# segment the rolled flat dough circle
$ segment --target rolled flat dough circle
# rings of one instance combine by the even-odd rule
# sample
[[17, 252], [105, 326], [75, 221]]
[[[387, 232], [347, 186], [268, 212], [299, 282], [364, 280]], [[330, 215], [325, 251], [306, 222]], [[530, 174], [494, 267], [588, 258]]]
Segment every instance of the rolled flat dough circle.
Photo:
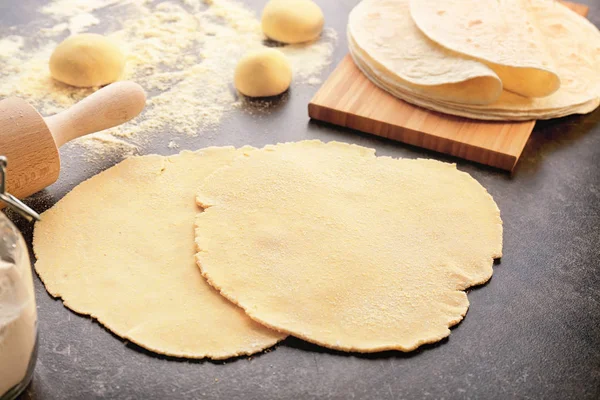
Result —
[[502, 227], [499, 210], [492, 198], [479, 183], [453, 165], [431, 160], [412, 160], [375, 157], [373, 150], [353, 145], [308, 141], [271, 146], [251, 153], [209, 176], [199, 187], [198, 203], [206, 210], [196, 218], [197, 262], [208, 281], [226, 297], [242, 307], [250, 317], [263, 324], [323, 346], [344, 351], [372, 352], [387, 350], [412, 351], [422, 344], [436, 342], [449, 335], [449, 328], [462, 320], [469, 306], [465, 289], [488, 281], [492, 274], [493, 259], [501, 257]]
[[172, 157], [146, 156], [128, 159], [79, 185], [43, 215], [34, 232], [34, 248], [37, 259], [35, 268], [50, 294], [61, 298], [66, 306], [76, 312], [91, 316], [117, 335], [156, 353], [179, 357], [225, 359], [233, 356], [253, 354], [273, 345], [285, 337], [254, 322], [240, 309], [223, 298], [206, 283], [194, 262], [194, 218], [198, 211], [194, 198], [198, 186], [207, 175], [251, 149], [210, 148], [196, 152], [185, 152]]

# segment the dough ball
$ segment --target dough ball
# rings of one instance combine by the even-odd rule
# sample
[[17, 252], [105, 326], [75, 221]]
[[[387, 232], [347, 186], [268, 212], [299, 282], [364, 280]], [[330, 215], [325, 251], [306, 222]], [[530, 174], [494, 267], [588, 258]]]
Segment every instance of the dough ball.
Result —
[[125, 56], [116, 43], [101, 35], [97, 34], [86, 33], [72, 36], [66, 39], [57, 46], [51, 57], [49, 66], [52, 77], [61, 82], [78, 87], [93, 87], [105, 85], [116, 81], [121, 77], [126, 61]]
[[249, 97], [266, 97], [278, 95], [284, 92], [289, 88], [292, 78], [292, 70], [289, 62], [283, 53], [278, 50], [270, 48], [266, 48], [261, 50], [248, 53], [239, 61], [235, 71], [234, 83], [239, 92]]
[[281, 42], [293, 44], [310, 41], [316, 39], [321, 34], [324, 23], [324, 17], [322, 11], [318, 5], [310, 0], [272, 0], [268, 2], [263, 11], [262, 18], [262, 29], [265, 35], [271, 39]]

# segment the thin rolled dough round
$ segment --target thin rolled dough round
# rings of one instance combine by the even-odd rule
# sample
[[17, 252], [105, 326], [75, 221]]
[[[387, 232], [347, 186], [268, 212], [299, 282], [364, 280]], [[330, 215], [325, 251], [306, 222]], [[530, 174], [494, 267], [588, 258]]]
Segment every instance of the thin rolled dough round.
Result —
[[285, 337], [254, 322], [240, 309], [223, 298], [205, 282], [194, 262], [194, 218], [198, 210], [194, 200], [197, 187], [208, 174], [251, 149], [210, 148], [196, 152], [185, 152], [172, 157], [148, 156], [131, 158], [81, 184], [42, 216], [42, 221], [36, 224], [34, 235], [34, 248], [37, 259], [35, 268], [50, 294], [61, 298], [67, 307], [81, 314], [90, 315], [116, 334], [154, 352], [178, 357], [223, 359], [240, 355], [250, 355], [273, 345]]
[[389, 350], [411, 351], [424, 344], [436, 342], [449, 335], [449, 328], [463, 319], [469, 304], [464, 289], [487, 282], [491, 278], [493, 259], [501, 257], [502, 227], [499, 210], [492, 198], [479, 183], [453, 165], [431, 160], [412, 160], [375, 157], [374, 150], [352, 145], [308, 141], [271, 146], [253, 152], [209, 176], [199, 187], [198, 203], [205, 209], [196, 219], [197, 262], [207, 280], [226, 297], [242, 307], [250, 317], [265, 325], [330, 348], [347, 351], [370, 352]]

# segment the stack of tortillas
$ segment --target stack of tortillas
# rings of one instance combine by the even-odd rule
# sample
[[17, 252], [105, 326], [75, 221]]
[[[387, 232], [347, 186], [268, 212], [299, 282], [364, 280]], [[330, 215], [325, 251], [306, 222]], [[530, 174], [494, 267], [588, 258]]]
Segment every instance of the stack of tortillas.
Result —
[[116, 334], [150, 350], [172, 356], [224, 358], [254, 353], [273, 345], [290, 334], [327, 347], [347, 351], [413, 350], [422, 344], [436, 342], [449, 335], [449, 328], [463, 318], [469, 305], [465, 290], [491, 278], [493, 260], [502, 256], [502, 224], [496, 203], [481, 185], [453, 165], [431, 160], [411, 160], [376, 157], [373, 150], [349, 144], [308, 141], [256, 148], [211, 148], [169, 157], [147, 156], [131, 158], [81, 184], [44, 214], [34, 230], [34, 248], [37, 259], [36, 268], [48, 291], [77, 313], [90, 315]]
[[589, 113], [600, 105], [600, 33], [595, 26], [560, 3], [550, 0], [364, 0], [349, 14], [348, 37], [350, 52], [356, 64], [373, 83], [401, 99], [428, 109], [471, 118], [490, 120], [525, 120], [554, 118], [577, 113]]

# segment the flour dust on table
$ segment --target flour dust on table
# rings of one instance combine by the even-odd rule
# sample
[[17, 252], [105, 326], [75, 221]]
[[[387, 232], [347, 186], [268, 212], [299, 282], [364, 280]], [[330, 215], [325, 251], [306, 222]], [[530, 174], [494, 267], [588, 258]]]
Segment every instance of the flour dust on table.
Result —
[[[35, 28], [32, 35], [26, 26], [9, 27], [10, 37], [0, 40], [0, 61], [5, 65], [0, 72], [0, 97], [15, 96], [26, 98], [44, 114], [51, 114], [63, 110], [96, 89], [75, 88], [53, 80], [48, 70], [48, 62], [55, 47], [66, 35], [91, 30], [105, 35], [119, 44], [128, 59], [122, 79], [134, 80], [148, 90], [148, 105], [141, 118], [105, 133], [132, 145], [127, 151], [131, 153], [160, 132], [168, 141], [177, 136], [192, 136], [214, 132], [225, 115], [236, 109], [241, 109], [242, 101], [233, 87], [232, 81], [237, 61], [248, 51], [263, 49], [268, 44], [261, 28], [261, 23], [255, 12], [236, 0], [215, 0], [208, 2], [200, 0], [166, 1], [155, 4], [140, 0], [75, 2], [71, 0], [56, 0], [42, 7], [39, 11], [47, 16], [42, 27]], [[329, 65], [337, 39], [336, 30], [326, 27], [320, 37], [311, 42], [278, 47], [290, 61], [294, 74], [293, 85], [314, 85], [320, 83], [322, 71]], [[111, 142], [99, 140], [94, 135], [80, 140], [79, 144], [92, 153], [107, 147], [119, 151], [122, 145], [111, 147]], [[78, 19], [89, 24], [76, 24]]]

